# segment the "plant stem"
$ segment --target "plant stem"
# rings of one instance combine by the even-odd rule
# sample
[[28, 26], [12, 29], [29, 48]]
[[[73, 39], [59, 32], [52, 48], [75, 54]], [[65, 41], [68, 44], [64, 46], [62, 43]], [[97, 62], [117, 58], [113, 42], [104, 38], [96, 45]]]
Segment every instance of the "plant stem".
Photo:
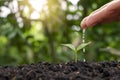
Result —
[[75, 62], [77, 62], [77, 50], [75, 50]]

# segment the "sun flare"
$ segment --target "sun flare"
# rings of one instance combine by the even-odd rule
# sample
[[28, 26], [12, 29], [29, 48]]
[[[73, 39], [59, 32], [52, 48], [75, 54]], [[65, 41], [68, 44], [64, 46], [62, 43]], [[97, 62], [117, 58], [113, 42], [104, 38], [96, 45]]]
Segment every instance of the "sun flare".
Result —
[[46, 5], [47, 1], [48, 0], [29, 0], [29, 2], [35, 10], [40, 12], [44, 7]]
[[47, 0], [28, 0], [31, 5], [34, 9], [35, 11], [32, 13], [30, 18], [33, 19], [38, 19], [40, 16], [39, 12], [41, 12], [46, 6]]

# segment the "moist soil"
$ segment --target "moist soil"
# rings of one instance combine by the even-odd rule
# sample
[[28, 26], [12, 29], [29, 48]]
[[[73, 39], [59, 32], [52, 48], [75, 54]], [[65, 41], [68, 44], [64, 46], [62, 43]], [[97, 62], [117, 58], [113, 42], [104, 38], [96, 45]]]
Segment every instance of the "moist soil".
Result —
[[85, 62], [80, 61], [76, 62], [72, 62], [57, 64], [50, 63], [44, 62], [40, 62], [36, 64], [24, 65], [19, 66], [15, 67], [8, 66], [0, 67], [0, 80], [120, 80], [120, 62], [116, 61], [102, 62]]

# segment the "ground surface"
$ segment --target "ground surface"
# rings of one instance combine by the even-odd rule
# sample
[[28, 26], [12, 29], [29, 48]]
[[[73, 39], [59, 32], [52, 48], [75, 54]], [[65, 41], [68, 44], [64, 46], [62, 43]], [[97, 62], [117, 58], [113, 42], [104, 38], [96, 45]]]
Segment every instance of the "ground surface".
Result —
[[77, 63], [73, 62], [66, 63], [60, 64], [55, 64], [43, 63], [41, 62], [37, 64], [26, 65], [22, 66], [14, 67], [0, 67], [0, 80], [120, 80], [120, 62], [115, 61], [107, 62], [84, 62], [78, 61]]

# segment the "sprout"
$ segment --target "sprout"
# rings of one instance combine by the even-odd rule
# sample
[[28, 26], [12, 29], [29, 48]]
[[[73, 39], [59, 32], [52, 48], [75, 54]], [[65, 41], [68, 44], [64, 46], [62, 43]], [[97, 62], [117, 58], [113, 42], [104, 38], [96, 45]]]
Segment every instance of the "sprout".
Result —
[[91, 43], [92, 42], [87, 42], [89, 43], [83, 43], [76, 47], [72, 44], [63, 44], [61, 45], [69, 48], [74, 52], [75, 56], [74, 60], [75, 60], [76, 63], [78, 59], [77, 54], [78, 54], [78, 50], [79, 51]]

